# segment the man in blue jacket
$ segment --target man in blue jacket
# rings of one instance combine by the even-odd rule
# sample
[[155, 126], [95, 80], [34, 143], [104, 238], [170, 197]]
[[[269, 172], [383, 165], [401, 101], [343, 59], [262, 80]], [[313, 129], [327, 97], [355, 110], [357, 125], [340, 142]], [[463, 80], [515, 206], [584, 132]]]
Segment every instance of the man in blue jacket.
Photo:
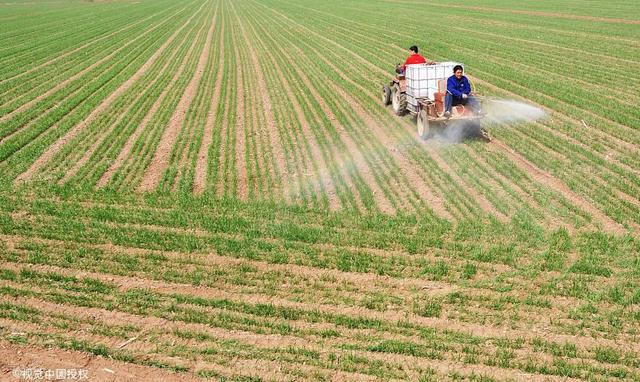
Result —
[[450, 76], [447, 81], [447, 92], [445, 98], [445, 111], [444, 116], [448, 118], [451, 116], [451, 110], [453, 105], [468, 105], [474, 113], [480, 113], [479, 105], [471, 89], [468, 79], [463, 74], [463, 69], [461, 65], [456, 65], [453, 69], [454, 75]]

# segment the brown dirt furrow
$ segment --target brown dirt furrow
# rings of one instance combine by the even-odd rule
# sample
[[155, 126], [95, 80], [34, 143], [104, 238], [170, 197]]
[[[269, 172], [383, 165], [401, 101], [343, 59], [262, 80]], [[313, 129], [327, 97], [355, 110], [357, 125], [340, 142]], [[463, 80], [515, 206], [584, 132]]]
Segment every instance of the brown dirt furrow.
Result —
[[[191, 155], [190, 150], [190, 145], [186, 143], [182, 153], [177, 174], [171, 190], [173, 192], [177, 192], [180, 182], [180, 180], [184, 178], [186, 173], [193, 164], [187, 162], [189, 155]], [[204, 126], [196, 124], [190, 128], [189, 136], [186, 142], [193, 142], [196, 136], [200, 130], [204, 131]], [[197, 107], [200, 109], [207, 106], [211, 107], [211, 101], [206, 96], [202, 96], [202, 99], [197, 101], [199, 102]], [[220, 50], [220, 45], [216, 45], [217, 50], [212, 52], [212, 55], [216, 57], [222, 57], [222, 53]], [[211, 72], [215, 71], [216, 75], [218, 73], [219, 67], [214, 66], [213, 57], [210, 57], [211, 61]], [[216, 23], [222, 23], [219, 19], [219, 8], [216, 8], [215, 14], [213, 16], [213, 20], [216, 20]], [[219, 40], [219, 44], [222, 39], [223, 31], [222, 33], [223, 28], [221, 25]], [[217, 83], [213, 82], [213, 91], [217, 90]], [[207, 111], [207, 118], [209, 115], [209, 111]], [[209, 66], [209, 59], [207, 64]]]
[[172, 150], [178, 135], [183, 126], [187, 110], [194, 99], [203, 74], [211, 46], [211, 42], [215, 25], [215, 19], [211, 19], [211, 24], [206, 37], [204, 48], [200, 55], [194, 75], [182, 96], [170, 120], [169, 124], [163, 133], [151, 163], [144, 173], [142, 181], [138, 189], [139, 192], [146, 192], [151, 191], [157, 187], [166, 168], [167, 168]]
[[[203, 333], [213, 337], [217, 341], [232, 341], [237, 342], [241, 345], [248, 345], [259, 348], [276, 349], [299, 348], [323, 353], [330, 352], [321, 343], [331, 341], [315, 336], [311, 338], [304, 338], [293, 336], [273, 334], [260, 334], [239, 330], [228, 330], [208, 325], [170, 320], [153, 316], [140, 316], [114, 310], [71, 306], [48, 302], [33, 298], [25, 298], [19, 297], [11, 300], [12, 303], [17, 303], [23, 306], [54, 314], [62, 312], [66, 315], [90, 321], [107, 324], [116, 322], [122, 325], [132, 325], [140, 330], [137, 334], [140, 339], [126, 346], [129, 350], [139, 342], [146, 343], [135, 350], [148, 353], [150, 343], [143, 338], [151, 334], [153, 342], [158, 335], [165, 342], [171, 340], [172, 346], [197, 349], [202, 350], [206, 344], [198, 341], [182, 339], [173, 335], [174, 331]], [[212, 365], [205, 361], [200, 357], [193, 359], [182, 358], [179, 354], [174, 357], [165, 357], [180, 360], [180, 364], [187, 366], [194, 372], [204, 369], [210, 370]], [[257, 372], [261, 376], [274, 373], [281, 369], [283, 363], [276, 361], [265, 361], [264, 367], [253, 370], [252, 376]], [[356, 373], [344, 372], [332, 369], [319, 369], [326, 373], [347, 378], [360, 375]], [[232, 361], [237, 365], [263, 360], [248, 359], [239, 356]], [[154, 351], [153, 358], [162, 358], [163, 354]], [[311, 375], [318, 367], [309, 367], [307, 371]], [[278, 374], [277, 380], [287, 380], [284, 374]], [[236, 371], [249, 369], [233, 367]], [[15, 327], [26, 331], [32, 328]], [[342, 352], [339, 348], [333, 351]], [[110, 346], [115, 349], [119, 346]], [[284, 360], [284, 364], [290, 363]]]
[[[115, 354], [128, 356], [132, 358], [131, 362], [126, 364], [155, 368], [168, 368], [168, 366], [177, 366], [189, 368], [191, 362], [185, 357], [170, 355], [170, 349], [173, 345], [180, 347], [187, 341], [177, 338], [173, 339], [171, 344], [166, 342], [160, 343], [152, 337], [157, 332], [142, 332], [136, 333], [136, 328], [129, 327], [127, 332], [131, 334], [134, 340], [127, 343], [125, 339], [114, 335], [110, 336], [94, 331], [96, 325], [103, 325], [114, 326], [113, 322], [102, 323], [94, 320], [90, 317], [83, 318], [85, 322], [79, 322], [83, 317], [79, 315], [79, 320], [66, 314], [64, 318], [47, 318], [36, 323], [4, 319], [0, 318], [0, 327], [7, 331], [16, 332], [27, 341], [23, 345], [38, 346], [46, 346], [63, 349], [70, 346], [74, 340], [80, 343], [84, 343], [91, 347], [96, 346], [104, 347]], [[32, 303], [24, 304], [22, 297], [8, 302], [24, 305], [38, 309], [38, 304], [46, 302], [31, 298]], [[62, 327], [55, 323], [65, 319], [71, 322], [71, 327]], [[62, 311], [66, 311], [68, 306], [60, 305], [56, 308]], [[69, 307], [70, 311], [79, 310], [75, 307]], [[115, 370], [104, 370], [114, 375]], [[103, 357], [113, 358], [110, 354]], [[189, 376], [188, 372], [180, 375]], [[61, 312], [52, 311], [54, 315]], [[37, 292], [40, 288], [34, 288]], [[159, 352], [165, 349], [165, 353]]]
[[[95, 344], [101, 344], [113, 349], [124, 341], [120, 338], [97, 333], [91, 333], [90, 329], [93, 325], [101, 323], [93, 321], [89, 318], [88, 322], [82, 322], [74, 321], [76, 318], [82, 318], [82, 316], [76, 317], [67, 315], [66, 319], [73, 321], [70, 327], [60, 327], [51, 322], [60, 319], [54, 315], [62, 313], [60, 310], [51, 312], [53, 317], [49, 316], [37, 322], [27, 322], [10, 318], [0, 318], [0, 329], [6, 330], [7, 326], [12, 331], [23, 333], [27, 335], [31, 333], [49, 336], [61, 337], [67, 340], [73, 338], [81, 341], [83, 340]], [[35, 298], [29, 299], [22, 297], [10, 297], [7, 299], [0, 297], [0, 302], [6, 302], [17, 305], [38, 309], [38, 304], [47, 302]], [[155, 344], [143, 341], [136, 341], [127, 346], [126, 350], [133, 351], [140, 353], [150, 353], [154, 352]], [[38, 345], [47, 340], [34, 336], [31, 344]], [[9, 282], [7, 286], [12, 288], [21, 289], [24, 285]], [[28, 289], [35, 292], [42, 292], [41, 288], [36, 287]], [[114, 325], [114, 323], [105, 323], [108, 325]], [[65, 306], [61, 307], [64, 312]], [[72, 310], [77, 308], [71, 307]]]
[[[212, 188], [217, 196], [221, 197], [224, 193], [225, 179], [224, 175], [225, 164], [227, 157], [226, 151], [227, 151], [226, 139], [228, 134], [230, 134], [228, 125], [230, 124], [229, 118], [230, 102], [224, 101], [224, 108], [222, 112], [221, 122], [219, 128], [219, 151], [218, 156], [217, 183], [212, 185]], [[227, 90], [234, 85], [228, 77], [227, 79]], [[225, 96], [229, 97], [228, 92]]]
[[[409, 371], [416, 369], [434, 369], [438, 374], [451, 376], [453, 374], [467, 376], [475, 376], [476, 378], [480, 375], [493, 381], [511, 381], [534, 382], [578, 382], [583, 380], [562, 376], [535, 374], [530, 373], [516, 369], [499, 367], [500, 366], [490, 366], [479, 364], [465, 363], [453, 361], [449, 362], [440, 360], [434, 360], [423, 357], [409, 355], [390, 353], [367, 353], [366, 355], [375, 360], [393, 363], [403, 365]], [[421, 374], [415, 374], [412, 380], [418, 380]], [[473, 378], [463, 379], [464, 380], [476, 380]]]
[[[107, 323], [115, 322], [133, 325], [140, 329], [138, 336], [143, 336], [147, 333], [169, 334], [170, 337], [162, 336], [165, 341], [170, 339], [172, 331], [194, 331], [212, 336], [217, 340], [237, 341], [241, 344], [246, 344], [261, 348], [282, 348], [297, 347], [322, 353], [335, 352], [344, 354], [353, 353], [365, 358], [402, 366], [402, 369], [414, 378], [420, 377], [415, 368], [433, 368], [440, 373], [447, 374], [463, 369], [465, 373], [478, 373], [488, 376], [517, 378], [514, 380], [539, 381], [571, 380], [557, 377], [553, 377], [531, 374], [512, 369], [508, 369], [477, 364], [460, 364], [454, 361], [440, 360], [436, 361], [423, 358], [399, 354], [383, 354], [365, 351], [340, 350], [331, 346], [331, 342], [335, 341], [318, 338], [312, 339], [270, 334], [260, 334], [235, 330], [231, 331], [202, 324], [184, 323], [151, 316], [139, 316], [117, 311], [56, 304], [32, 298], [15, 298], [11, 302], [46, 312], [57, 313], [61, 312], [82, 319], [94, 320], [98, 322]], [[202, 360], [190, 360], [182, 359], [182, 363], [187, 363], [192, 371], [211, 369], [212, 365]], [[280, 369], [277, 362], [266, 362], [267, 368], [250, 369], [259, 372], [259, 376], [264, 376], [263, 372], [270, 372]], [[181, 346], [198, 348], [199, 344], [194, 341], [172, 339], [172, 343]], [[354, 378], [357, 374], [324, 369], [322, 370], [337, 376]], [[237, 358], [236, 365], [255, 361], [247, 359]], [[420, 342], [420, 337], [411, 339]], [[318, 370], [314, 368], [309, 370]]]
[[[212, 370], [223, 376], [235, 377], [239, 375], [266, 378], [271, 381], [293, 380], [287, 366], [294, 366], [295, 380], [309, 380], [300, 373], [312, 376], [321, 371], [327, 374], [341, 377], [333, 380], [342, 380], [349, 381], [356, 376], [358, 380], [378, 380], [373, 377], [353, 372], [344, 372], [333, 369], [324, 369], [288, 361], [272, 361], [260, 359], [224, 356], [215, 358], [211, 356], [181, 357], [179, 353], [175, 355], [161, 354], [157, 352], [158, 345], [168, 347], [167, 343], [159, 344], [138, 340], [130, 343], [125, 349], [134, 356], [134, 361], [153, 362], [158, 362], [169, 365], [178, 365], [190, 369], [183, 374], [173, 374], [169, 372], [168, 376], [174, 376], [187, 379], [174, 379], [177, 381], [190, 380], [201, 370]], [[34, 332], [42, 332], [55, 335], [61, 335], [67, 340], [71, 339], [59, 330], [44, 329], [34, 324], [22, 322], [10, 321], [0, 318], [0, 327], [6, 327], [20, 335], [28, 335]], [[149, 367], [132, 363], [118, 363], [118, 370], [105, 367], [101, 370], [114, 379], [94, 379], [102, 381], [146, 381], [147, 379], [128, 378], [127, 374], [123, 373], [120, 368], [136, 367], [151, 371], [160, 369], [153, 366]], [[171, 336], [160, 338], [165, 341], [171, 339], [170, 347], [177, 347], [207, 354], [206, 349], [196, 343], [197, 341], [180, 339]], [[85, 340], [91, 343], [100, 343], [112, 350], [118, 350], [119, 345], [112, 343], [112, 339], [99, 336], [78, 333], [77, 340]], [[91, 370], [91, 366], [94, 362], [94, 356], [90, 354], [85, 363], [76, 368]], [[19, 345], [37, 348], [45, 342], [36, 338], [30, 345]], [[175, 380], [160, 374], [154, 376], [160, 380]], [[65, 310], [78, 310], [63, 304], [57, 308]], [[245, 332], [237, 332], [237, 336], [242, 337]], [[54, 346], [48, 347], [56, 350], [65, 351]], [[39, 307], [36, 299], [35, 308]], [[226, 337], [233, 338], [228, 336], [223, 336], [222, 341]], [[5, 366], [0, 360], [0, 366]], [[215, 360], [213, 364], [209, 359]], [[95, 380], [90, 377], [88, 380]]]
[[[88, 244], [83, 246], [117, 253], [138, 254], [143, 257], [152, 254], [160, 254], [170, 260], [187, 264], [192, 263], [202, 265], [213, 268], [220, 267], [238, 266], [244, 264], [249, 264], [264, 273], [276, 273], [289, 274], [311, 281], [332, 280], [336, 283], [349, 285], [349, 290], [362, 291], [375, 291], [385, 289], [391, 290], [396, 294], [408, 297], [413, 295], [418, 290], [427, 291], [431, 294], [443, 295], [458, 290], [456, 286], [448, 283], [417, 278], [396, 278], [388, 276], [381, 276], [374, 273], [364, 273], [346, 272], [335, 269], [321, 269], [310, 266], [291, 264], [273, 264], [265, 261], [241, 259], [217, 254], [213, 252], [201, 253], [190, 253], [158, 251], [132, 247], [127, 247], [110, 244]], [[21, 237], [0, 235], [0, 240], [5, 243], [10, 251], [15, 251], [15, 244]], [[50, 245], [63, 246], [70, 243], [67, 242], [30, 237], [28, 240]], [[409, 256], [405, 253], [391, 251], [385, 255]], [[495, 272], [506, 272], [511, 268], [505, 267], [496, 267]]]
[[[391, 311], [381, 312], [361, 307], [301, 303], [273, 297], [269, 295], [255, 294], [244, 296], [224, 290], [215, 288], [163, 282], [141, 278], [74, 270], [52, 266], [28, 264], [18, 265], [5, 263], [2, 267], [17, 271], [28, 269], [44, 272], [54, 272], [58, 274], [80, 278], [90, 278], [117, 285], [121, 291], [127, 291], [133, 289], [145, 289], [155, 293], [169, 295], [178, 294], [211, 299], [225, 299], [250, 304], [269, 304], [307, 311], [317, 311], [329, 314], [345, 315], [384, 321], [392, 323], [407, 320], [415, 324], [442, 330], [459, 331], [481, 337], [493, 337], [522, 338], [528, 340], [537, 338], [541, 334], [545, 339], [561, 343], [570, 342], [589, 347], [606, 345], [616, 347], [620, 346], [619, 341], [602, 338], [597, 339], [593, 337], [559, 334], [549, 332], [546, 322], [541, 322], [540, 327], [532, 326], [527, 331], [517, 330], [502, 326], [489, 326], [482, 324], [469, 323], [445, 318], [429, 318], [402, 311]], [[629, 343], [625, 346], [634, 351], [640, 351], [640, 343]]]
[[[60, 184], [64, 184], [78, 172], [78, 170], [84, 166], [95, 152], [109, 135], [119, 124], [133, 107], [133, 106], [154, 83], [154, 81], [150, 81], [147, 85], [136, 97], [130, 104], [130, 105], [119, 114], [116, 120], [111, 123], [107, 129], [96, 139], [94, 139], [93, 143], [89, 148], [82, 156], [64, 175], [58, 182]], [[169, 65], [169, 60], [165, 65], [161, 70], [163, 70]]]
[[112, 179], [115, 174], [129, 157], [134, 144], [145, 130], [147, 126], [158, 111], [162, 103], [177, 81], [184, 71], [186, 61], [193, 49], [193, 44], [185, 55], [181, 64], [172, 78], [160, 94], [133, 133], [130, 135], [125, 144], [114, 161], [100, 178], [96, 184], [96, 188], [102, 188]]
[[[237, 195], [241, 200], [246, 200], [248, 196], [248, 178], [246, 164], [245, 137], [249, 127], [245, 125], [245, 114], [248, 110], [244, 101], [246, 94], [244, 85], [246, 80], [244, 77], [241, 65], [236, 65], [237, 78], [237, 87], [235, 132], [236, 136], [235, 158], [237, 171]], [[238, 62], [242, 62], [237, 55]]]
[[[128, 79], [104, 100], [82, 121], [77, 124], [53, 144], [30, 166], [28, 170], [21, 174], [16, 178], [16, 182], [30, 180], [34, 174], [56, 154], [60, 151], [65, 144], [74, 138], [99, 115], [103, 113], [113, 102], [125, 92], [146, 73], [149, 68], [153, 65], [169, 45], [199, 12], [203, 5], [179, 28], [178, 28], [142, 66]], [[150, 33], [155, 27], [144, 33]], [[144, 34], [137, 37], [137, 39], [143, 36]]]
[[575, 193], [564, 183], [550, 174], [542, 170], [499, 140], [494, 138], [491, 144], [487, 145], [488, 150], [499, 150], [506, 154], [517, 166], [527, 173], [538, 182], [559, 192], [568, 200], [572, 203], [590, 214], [601, 224], [603, 229], [609, 233], [621, 235], [627, 231], [621, 225], [592, 205], [581, 196]]
[[179, 375], [159, 368], [149, 367], [122, 362], [83, 352], [66, 350], [50, 347], [44, 348], [28, 345], [20, 345], [4, 340], [0, 340], [0, 379], [10, 381], [19, 381], [11, 374], [17, 369], [39, 368], [56, 370], [57, 369], [66, 369], [87, 370], [89, 380], [104, 381], [164, 381], [168, 382], [179, 381], [199, 381], [200, 379], [187, 375]]
[[239, 340], [244, 343], [259, 347], [282, 347], [293, 346], [305, 347], [309, 344], [309, 340], [298, 337], [276, 334], [260, 334], [238, 330], [229, 330], [204, 324], [176, 321], [154, 316], [143, 316], [115, 310], [108, 310], [100, 308], [82, 307], [45, 301], [37, 298], [17, 297], [12, 297], [10, 301], [15, 304], [32, 308], [47, 313], [59, 314], [84, 320], [100, 322], [105, 324], [116, 323], [120, 325], [134, 325], [140, 333], [159, 332], [169, 334], [175, 331], [195, 331], [205, 333], [219, 340]]
[[207, 180], [207, 174], [209, 154], [209, 149], [213, 141], [213, 130], [215, 126], [216, 114], [220, 100], [220, 96], [222, 87], [222, 78], [224, 66], [224, 57], [225, 53], [224, 46], [224, 29], [225, 21], [223, 17], [219, 22], [221, 26], [219, 46], [220, 46], [217, 73], [215, 81], [215, 88], [204, 127], [204, 131], [201, 145], [198, 152], [196, 165], [194, 173], [193, 193], [199, 195], [204, 192]]
[[[197, 341], [179, 338], [173, 335], [174, 331], [193, 331], [209, 335], [220, 341], [232, 341], [260, 348], [272, 349], [276, 348], [285, 349], [298, 347], [302, 349], [325, 353], [330, 351], [352, 353], [348, 350], [334, 349], [330, 350], [315, 341], [324, 342], [332, 341], [316, 337], [312, 339], [273, 334], [260, 334], [238, 330], [227, 330], [203, 324], [174, 321], [152, 316], [140, 316], [118, 311], [57, 304], [33, 298], [12, 298], [11, 302], [42, 311], [57, 314], [63, 311], [65, 315], [106, 324], [114, 322], [134, 326], [140, 330], [138, 334], [139, 340], [130, 342], [125, 349], [132, 350], [136, 358], [160, 360], [164, 358], [172, 364], [178, 363], [189, 368], [192, 373], [201, 370], [214, 370], [230, 375], [242, 371], [251, 370], [251, 375], [274, 376], [275, 380], [289, 380], [281, 371], [283, 365], [290, 364], [292, 361], [270, 361], [237, 357], [232, 360], [234, 366], [230, 370], [217, 366], [220, 364], [211, 364], [201, 357], [189, 359], [182, 357], [178, 354], [172, 357], [157, 352], [157, 346], [144, 339], [147, 335], [151, 335], [153, 341], [157, 342], [156, 336], [161, 335], [160, 339], [166, 342], [171, 341], [171, 346], [204, 350], [203, 345]], [[338, 370], [312, 366], [306, 367], [301, 364], [295, 364], [298, 369], [303, 369], [309, 376], [320, 370], [333, 376], [332, 380], [352, 380], [355, 376], [359, 380], [378, 380], [373, 377], [354, 372], [345, 372]], [[0, 327], [5, 326], [18, 333], [41, 332], [53, 332], [33, 324], [0, 319]], [[97, 338], [97, 336], [78, 333], [78, 339], [94, 340], [99, 339], [111, 349], [117, 350], [123, 341], [116, 345], [111, 338]], [[239, 365], [256, 364], [260, 367], [246, 368]], [[370, 352], [358, 352], [364, 356], [368, 356]]]
[[[171, 252], [150, 250], [132, 247], [127, 247], [110, 244], [85, 244], [81, 247], [93, 248], [115, 253], [122, 253], [146, 256], [153, 254], [160, 254], [170, 261], [182, 263], [186, 266], [195, 265], [217, 268], [236, 267], [247, 264], [264, 273], [276, 273], [298, 277], [311, 282], [325, 283], [332, 282], [343, 285], [348, 285], [348, 290], [352, 290], [356, 293], [374, 292], [382, 290], [391, 290], [395, 296], [409, 298], [415, 296], [415, 293], [427, 293], [431, 295], [443, 295], [460, 290], [456, 285], [444, 282], [408, 277], [398, 278], [387, 276], [382, 276], [372, 273], [364, 273], [346, 272], [335, 269], [321, 269], [310, 266], [291, 264], [273, 264], [265, 261], [241, 259], [218, 254], [214, 252], [196, 253]], [[55, 240], [30, 237], [30, 241], [53, 246], [65, 246], [70, 243]], [[11, 236], [0, 236], [0, 240], [6, 244], [9, 251], [15, 251], [15, 244], [23, 238]], [[511, 267], [492, 265], [493, 272], [503, 273], [509, 271]], [[393, 251], [385, 255], [408, 256], [408, 254]]]

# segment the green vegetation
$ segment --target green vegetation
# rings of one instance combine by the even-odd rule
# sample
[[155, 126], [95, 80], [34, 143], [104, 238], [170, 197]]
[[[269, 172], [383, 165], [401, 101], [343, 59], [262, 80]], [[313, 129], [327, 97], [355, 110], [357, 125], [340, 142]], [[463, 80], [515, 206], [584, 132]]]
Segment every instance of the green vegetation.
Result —
[[[55, 347], [178, 374], [228, 381], [299, 380], [353, 380], [486, 381], [531, 379], [640, 380], [640, 236], [640, 94], [619, 94], [620, 83], [636, 90], [640, 84], [638, 9], [632, 1], [596, 2], [416, 1], [213, 0], [67, 1], [42, 3], [15, 1], [0, 6], [0, 132], [0, 344], [15, 346]], [[491, 143], [469, 140], [453, 144], [419, 141], [412, 116], [398, 117], [380, 104], [379, 89], [414, 43], [429, 59], [463, 61], [478, 91], [487, 96], [523, 100], [546, 109], [548, 119], [508, 126], [486, 125], [496, 139]]]

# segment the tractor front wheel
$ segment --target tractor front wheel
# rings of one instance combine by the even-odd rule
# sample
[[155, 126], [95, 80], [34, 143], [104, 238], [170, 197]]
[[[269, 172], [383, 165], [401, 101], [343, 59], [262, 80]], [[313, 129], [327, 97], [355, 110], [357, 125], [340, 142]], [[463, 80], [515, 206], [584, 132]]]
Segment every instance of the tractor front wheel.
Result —
[[384, 106], [386, 106], [390, 104], [391, 102], [391, 97], [392, 95], [391, 90], [389, 86], [385, 84], [382, 88], [382, 101]]
[[407, 106], [406, 94], [402, 93], [398, 85], [394, 85], [392, 92], [392, 104], [393, 110], [396, 115], [401, 116], [405, 114]]
[[417, 132], [421, 139], [425, 140], [429, 138], [430, 136], [430, 129], [429, 124], [428, 115], [426, 110], [420, 110], [420, 112], [418, 113], [416, 121], [417, 121]]

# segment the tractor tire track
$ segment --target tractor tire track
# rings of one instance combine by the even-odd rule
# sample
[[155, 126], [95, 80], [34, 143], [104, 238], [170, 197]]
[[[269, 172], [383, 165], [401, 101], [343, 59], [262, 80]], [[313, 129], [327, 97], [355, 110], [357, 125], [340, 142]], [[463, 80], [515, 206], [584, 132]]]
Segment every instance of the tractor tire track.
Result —
[[146, 192], [151, 191], [157, 187], [165, 170], [168, 166], [169, 158], [177, 137], [184, 124], [186, 112], [195, 97], [209, 54], [215, 24], [215, 20], [210, 20], [211, 25], [208, 31], [204, 48], [200, 55], [194, 76], [188, 85], [176, 108], [168, 126], [164, 131], [157, 148], [151, 163], [146, 170], [138, 190], [140, 192]]
[[[282, 86], [294, 111], [294, 119], [298, 120], [303, 136], [309, 144], [306, 155], [300, 148], [300, 154], [307, 157], [312, 164], [313, 169], [306, 168], [301, 171], [313, 171], [314, 177], [318, 180], [313, 180], [309, 186], [317, 193], [323, 193], [327, 196], [329, 209], [336, 210], [340, 207], [340, 201], [337, 194], [336, 185], [331, 175], [331, 171], [320, 147], [320, 144], [311, 129], [310, 123], [307, 119], [302, 108], [294, 94], [290, 84], [286, 80], [282, 82]], [[273, 56], [270, 54], [270, 61], [277, 72], [279, 78], [287, 78], [282, 69]], [[298, 189], [305, 186], [306, 181], [301, 178], [302, 174], [299, 174], [296, 180]], [[251, 24], [247, 26], [252, 29], [253, 33], [266, 45], [259, 33], [255, 30]], [[245, 39], [249, 38], [246, 31], [241, 24], [241, 29]], [[351, 191], [355, 196], [356, 192], [355, 187], [351, 184], [350, 187]], [[334, 156], [337, 155], [333, 147], [330, 155]], [[344, 179], [348, 176], [346, 172], [343, 172]]]
[[[235, 124], [236, 140], [235, 156], [236, 168], [238, 169], [236, 178], [237, 182], [236, 194], [241, 200], [246, 200], [248, 196], [248, 177], [246, 165], [246, 158], [247, 154], [245, 148], [246, 143], [245, 138], [249, 131], [249, 127], [245, 125], [245, 113], [248, 111], [246, 106], [245, 99], [247, 95], [245, 88], [246, 81], [241, 65], [236, 65], [237, 88], [236, 99], [236, 119]], [[242, 60], [237, 61], [242, 63]]]
[[[284, 166], [286, 162], [286, 156], [282, 147], [277, 138], [279, 134], [274, 115], [272, 109], [273, 109], [263, 72], [259, 64], [259, 58], [254, 49], [249, 49], [253, 69], [257, 76], [258, 93], [260, 94], [262, 103], [267, 121], [269, 140], [270, 144], [276, 171], [275, 178], [279, 178], [287, 172]], [[290, 196], [283, 183], [281, 183], [275, 187], [282, 189], [283, 198], [289, 202]], [[248, 37], [241, 22], [239, 26], [245, 41], [251, 41]], [[283, 182], [282, 178], [279, 182]]]
[[213, 131], [215, 125], [222, 87], [223, 87], [222, 81], [225, 64], [224, 60], [225, 52], [224, 38], [225, 28], [225, 21], [223, 15], [219, 21], [221, 26], [220, 30], [219, 53], [219, 57], [215, 82], [215, 90], [211, 102], [204, 127], [204, 132], [200, 147], [198, 152], [196, 165], [194, 173], [193, 192], [196, 195], [201, 195], [205, 189], [207, 181], [207, 171], [209, 163], [209, 150], [213, 140]]

